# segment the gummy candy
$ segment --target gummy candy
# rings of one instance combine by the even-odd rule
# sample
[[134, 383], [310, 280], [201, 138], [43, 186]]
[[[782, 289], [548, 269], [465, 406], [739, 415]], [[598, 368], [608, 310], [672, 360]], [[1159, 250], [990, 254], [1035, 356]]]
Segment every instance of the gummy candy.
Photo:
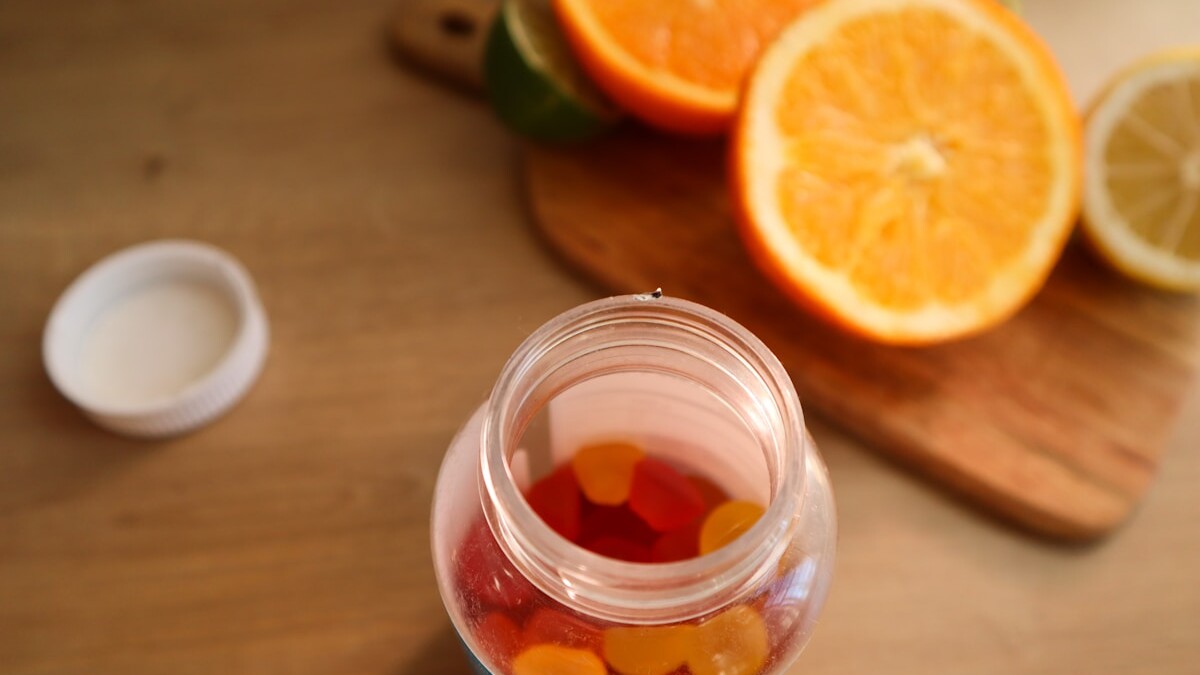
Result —
[[477, 641], [486, 655], [498, 666], [505, 670], [509, 669], [513, 658], [521, 648], [523, 644], [522, 630], [505, 614], [498, 612], [490, 612], [474, 627], [474, 634]]
[[585, 541], [606, 536], [613, 536], [627, 539], [643, 546], [650, 547], [660, 535], [652, 529], [626, 505], [616, 506], [595, 506], [585, 502], [582, 529], [580, 539]]
[[644, 457], [642, 450], [635, 446], [625, 443], [608, 443], [583, 447], [577, 451], [572, 460], [577, 481], [587, 500], [594, 504], [614, 506], [622, 504], [629, 498], [634, 468]]
[[625, 538], [613, 536], [602, 536], [582, 543], [583, 547], [595, 553], [619, 560], [630, 562], [647, 563], [652, 561], [651, 548]]
[[538, 608], [526, 622], [522, 634], [525, 644], [534, 644], [545, 643], [580, 649], [585, 649], [598, 653], [602, 650], [603, 636], [599, 628], [583, 619], [563, 611], [549, 608]]
[[665, 533], [658, 537], [651, 548], [650, 562], [662, 563], [675, 562], [697, 557], [699, 553], [699, 532], [702, 521], [698, 519], [684, 527], [670, 532]]
[[[513, 566], [499, 546], [485, 520], [478, 519], [454, 554], [456, 576], [481, 654], [507, 675], [654, 675], [755, 675], [768, 662], [770, 646], [763, 612], [750, 605], [736, 606], [698, 625], [612, 627], [605, 630], [565, 608], [533, 607], [540, 594]], [[687, 560], [722, 547], [752, 527], [765, 510], [753, 502], [730, 500], [722, 488], [704, 476], [685, 476], [666, 462], [647, 457], [634, 445], [615, 443], [584, 447], [570, 460], [535, 482], [526, 492], [527, 503], [556, 533], [600, 555], [632, 562], [655, 563]]]
[[645, 458], [635, 466], [629, 501], [630, 508], [657, 532], [666, 532], [683, 527], [703, 515], [705, 508], [703, 498], [698, 489], [681, 474], [669, 465], [656, 459]]
[[568, 540], [577, 541], [581, 531], [581, 511], [582, 507], [580, 491], [570, 464], [565, 464], [554, 471], [535, 482], [526, 495], [526, 499], [535, 512], [555, 531]]
[[716, 550], [728, 544], [751, 528], [764, 513], [763, 507], [748, 501], [735, 500], [726, 502], [715, 509], [706, 517], [700, 530], [699, 541], [699, 550], [702, 555]]
[[531, 647], [522, 652], [513, 660], [512, 675], [606, 675], [608, 669], [597, 655], [591, 651], [548, 644], [539, 644]]
[[729, 496], [726, 491], [713, 481], [703, 476], [697, 475], [688, 475], [687, 480], [694, 486], [695, 486], [701, 495], [707, 510], [710, 510], [729, 500]]
[[604, 630], [604, 657], [612, 668], [623, 675], [667, 675], [683, 666], [688, 657], [692, 634], [695, 628], [689, 625], [666, 626], [615, 627]]
[[768, 637], [765, 624], [758, 612], [747, 606], [741, 605], [732, 608], [698, 625], [691, 637], [687, 658], [687, 664], [693, 675], [752, 675], [758, 672], [765, 663], [768, 655]]
[[[486, 521], [481, 516], [469, 529], [460, 546], [453, 554], [458, 587], [466, 598], [479, 600], [487, 606], [511, 610], [522, 607], [534, 599], [537, 591], [528, 580], [518, 572], [499, 547]], [[478, 617], [476, 612], [478, 603], [468, 603], [467, 610]]]

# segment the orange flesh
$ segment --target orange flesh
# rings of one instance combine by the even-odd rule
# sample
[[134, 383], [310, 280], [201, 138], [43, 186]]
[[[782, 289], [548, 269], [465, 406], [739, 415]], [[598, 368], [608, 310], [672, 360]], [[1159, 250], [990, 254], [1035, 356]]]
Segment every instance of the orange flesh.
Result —
[[719, 91], [735, 91], [764, 46], [805, 7], [812, 4], [811, 0], [661, 0], [650, 2], [639, 0], [595, 0], [589, 4], [597, 20], [616, 44], [649, 71], [664, 73], [702, 87]]
[[732, 121], [742, 84], [761, 52], [783, 27], [816, 0], [663, 0], [649, 3], [642, 0], [554, 0], [561, 26], [585, 70], [604, 92], [630, 113], [664, 130], [692, 134], [714, 134], [726, 130]]
[[[786, 140], [786, 167], [777, 180], [778, 206], [800, 245], [821, 264], [845, 272], [857, 291], [879, 304], [898, 309], [915, 309], [931, 302], [960, 303], [982, 293], [993, 280], [992, 270], [1016, 264], [1030, 240], [1031, 226], [1040, 220], [1055, 179], [1047, 147], [1050, 133], [1033, 97], [1010, 60], [994, 45], [939, 12], [923, 8], [906, 8], [852, 20], [794, 64], [776, 110], [776, 121]], [[875, 68], [854, 68], [868, 62]]]

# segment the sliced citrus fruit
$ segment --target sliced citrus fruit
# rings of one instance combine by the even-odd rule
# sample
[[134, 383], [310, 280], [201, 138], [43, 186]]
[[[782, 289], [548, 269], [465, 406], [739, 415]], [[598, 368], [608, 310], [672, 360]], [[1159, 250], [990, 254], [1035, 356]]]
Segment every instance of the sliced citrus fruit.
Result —
[[854, 332], [883, 342], [915, 344], [938, 342], [985, 329], [1015, 312], [1040, 288], [1061, 253], [1076, 214], [1081, 176], [1079, 126], [1063, 77], [1045, 46], [1013, 13], [988, 0], [830, 0], [805, 12], [767, 49], [750, 78], [735, 131], [731, 177], [735, 211], [752, 257], [792, 296]]
[[1200, 290], [1200, 49], [1167, 52], [1143, 59], [1122, 73], [1101, 93], [1089, 113], [1084, 138], [1087, 173], [1083, 194], [1083, 222], [1085, 234], [1101, 256], [1130, 277], [1157, 287], [1178, 290]]
[[494, 109], [502, 120], [517, 133], [537, 140], [564, 142], [588, 139], [604, 131], [619, 119], [619, 113], [587, 78], [574, 60], [556, 23], [549, 0], [504, 0], [489, 33], [484, 56], [484, 79], [488, 95]]
[[670, 131], [698, 134], [714, 134], [726, 131], [733, 119], [743, 80], [763, 48], [773, 39], [780, 29], [816, 0], [558, 0], [554, 0], [557, 13], [573, 49], [588, 73], [613, 100], [634, 115], [651, 124]]

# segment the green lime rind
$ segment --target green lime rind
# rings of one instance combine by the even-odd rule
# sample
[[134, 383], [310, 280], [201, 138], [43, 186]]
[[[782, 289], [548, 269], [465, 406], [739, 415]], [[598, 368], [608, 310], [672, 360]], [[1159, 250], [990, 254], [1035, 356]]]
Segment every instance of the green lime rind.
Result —
[[583, 141], [599, 135], [618, 121], [620, 116], [587, 79], [573, 59], [555, 21], [548, 0], [504, 0], [489, 33], [484, 55], [484, 80], [491, 104], [501, 120], [518, 134], [537, 140], [552, 142]]

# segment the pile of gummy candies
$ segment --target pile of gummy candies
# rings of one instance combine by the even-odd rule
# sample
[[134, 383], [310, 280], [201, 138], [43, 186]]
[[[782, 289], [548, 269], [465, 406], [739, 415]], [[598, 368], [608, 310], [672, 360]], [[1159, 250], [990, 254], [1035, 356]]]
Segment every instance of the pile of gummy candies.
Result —
[[[457, 581], [476, 643], [502, 672], [511, 675], [605, 675], [611, 671], [625, 675], [751, 675], [760, 672], [768, 657], [767, 627], [752, 605], [736, 605], [698, 624], [654, 626], [603, 626], [551, 601], [519, 574], [500, 550], [483, 518], [473, 525], [455, 555]], [[663, 563], [685, 560], [718, 550], [748, 530], [764, 512], [756, 503], [731, 499], [721, 488], [702, 476], [683, 474], [667, 463], [648, 456], [634, 444], [611, 443], [582, 447], [571, 460], [532, 484], [524, 496], [537, 514], [561, 536], [599, 555], [637, 563]]]

